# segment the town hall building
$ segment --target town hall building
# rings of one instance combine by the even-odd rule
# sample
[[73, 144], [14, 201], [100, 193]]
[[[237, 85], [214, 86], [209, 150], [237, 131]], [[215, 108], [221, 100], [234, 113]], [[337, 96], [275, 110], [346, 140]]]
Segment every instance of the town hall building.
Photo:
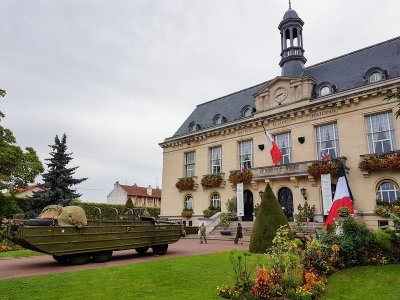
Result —
[[[305, 201], [316, 208], [316, 220], [322, 222], [327, 213], [326, 192], [321, 174], [330, 173], [329, 190], [334, 193], [337, 180], [336, 164], [342, 163], [345, 167], [349, 184], [353, 193], [355, 213], [370, 226], [375, 227], [388, 222], [374, 214], [374, 207], [381, 202], [392, 203], [400, 199], [400, 169], [386, 164], [372, 165], [370, 161], [400, 159], [400, 119], [395, 118], [396, 102], [384, 100], [389, 95], [400, 91], [400, 36], [308, 67], [304, 54], [303, 27], [304, 23], [295, 10], [288, 8], [279, 25], [281, 39], [281, 75], [256, 85], [198, 105], [173, 136], [166, 138], [160, 145], [163, 149], [163, 166], [161, 215], [165, 217], [180, 217], [183, 210], [193, 210], [193, 216], [187, 220], [195, 226], [203, 215], [203, 210], [210, 206], [218, 207], [225, 212], [228, 199], [236, 199], [236, 185], [228, 178], [244, 169], [251, 171], [251, 179], [244, 182], [244, 220], [252, 220], [255, 206], [261, 201], [260, 194], [269, 183], [288, 219], [292, 220], [299, 204], [304, 205]], [[279, 165], [273, 165], [263, 127], [272, 135], [283, 156]]]

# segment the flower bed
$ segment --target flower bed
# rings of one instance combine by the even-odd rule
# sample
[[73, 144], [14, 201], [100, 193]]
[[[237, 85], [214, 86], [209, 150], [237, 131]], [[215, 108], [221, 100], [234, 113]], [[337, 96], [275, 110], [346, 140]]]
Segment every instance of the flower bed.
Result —
[[359, 164], [359, 169], [365, 171], [370, 171], [383, 169], [394, 170], [400, 170], [400, 152], [398, 152], [394, 154], [368, 155], [363, 158], [363, 159]]
[[208, 188], [219, 187], [223, 179], [221, 175], [217, 174], [210, 174], [204, 176], [201, 181], [201, 184], [203, 188]]
[[175, 185], [177, 189], [181, 191], [184, 190], [193, 190], [194, 186], [194, 179], [190, 177], [185, 177], [187, 178], [180, 178], [176, 184]]
[[229, 180], [232, 184], [236, 185], [239, 183], [250, 183], [253, 177], [251, 170], [247, 169], [242, 172], [240, 171], [235, 171], [231, 172], [230, 177], [229, 175]]

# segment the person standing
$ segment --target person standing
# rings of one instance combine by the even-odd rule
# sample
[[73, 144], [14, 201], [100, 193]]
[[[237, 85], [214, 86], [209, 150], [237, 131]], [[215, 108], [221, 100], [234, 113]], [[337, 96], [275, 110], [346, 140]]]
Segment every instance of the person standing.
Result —
[[243, 244], [242, 240], [243, 236], [243, 233], [241, 223], [238, 223], [237, 227], [237, 231], [236, 236], [234, 241], [235, 245], [236, 243], [237, 245], [240, 240], [241, 244]]
[[207, 244], [206, 233], [206, 226], [204, 224], [203, 222], [199, 229], [200, 235], [200, 242], [202, 245], [203, 241], [204, 239], [205, 244]]

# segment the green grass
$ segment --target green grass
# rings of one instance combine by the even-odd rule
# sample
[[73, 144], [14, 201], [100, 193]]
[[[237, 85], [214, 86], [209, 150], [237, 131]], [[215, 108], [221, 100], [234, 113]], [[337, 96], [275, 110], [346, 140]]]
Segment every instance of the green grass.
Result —
[[[155, 299], [159, 300], [166, 299], [187, 299], [191, 300], [202, 299], [218, 299], [216, 287], [223, 283], [233, 284], [233, 273], [229, 252], [215, 254], [164, 259], [148, 262], [115, 267], [30, 277], [0, 281], [0, 299], [4, 300], [13, 299], [82, 299], [86, 300], [93, 299], [134, 299], [147, 300]], [[253, 254], [250, 258], [254, 261], [262, 261], [264, 256], [260, 254]]]
[[25, 249], [21, 250], [11, 251], [4, 252], [0, 252], [0, 260], [4, 259], [8, 259], [25, 257], [29, 257], [33, 256], [44, 255], [43, 253], [38, 252]]
[[343, 299], [350, 300], [356, 299], [381, 300], [397, 300], [400, 296], [400, 264], [395, 265], [379, 266], [372, 266], [360, 267], [343, 270], [330, 277], [323, 300]]
[[[86, 300], [95, 299], [134, 299], [147, 300], [180, 299], [199, 300], [219, 299], [216, 293], [216, 287], [222, 283], [233, 284], [233, 274], [229, 252], [215, 254], [165, 259], [122, 266], [40, 276], [36, 276], [0, 281], [0, 300], [23, 299], [82, 299]], [[400, 265], [389, 265], [387, 266], [374, 266], [353, 268], [341, 271], [329, 278], [329, 282], [323, 300], [340, 299], [353, 299], [384, 300], [399, 299], [400, 289]], [[264, 255], [258, 254], [252, 254], [250, 258], [254, 262], [265, 263]]]

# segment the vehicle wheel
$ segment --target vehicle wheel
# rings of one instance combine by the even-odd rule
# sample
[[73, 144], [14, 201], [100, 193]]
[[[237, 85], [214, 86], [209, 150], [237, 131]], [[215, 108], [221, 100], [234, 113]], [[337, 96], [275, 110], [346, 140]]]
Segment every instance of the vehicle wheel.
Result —
[[140, 248], [135, 248], [135, 250], [139, 255], [143, 255], [148, 251], [149, 247], [138, 247]]
[[103, 252], [99, 252], [93, 253], [93, 258], [96, 263], [102, 263], [108, 261], [112, 256], [113, 251], [101, 251]]
[[157, 245], [152, 247], [153, 251], [154, 254], [157, 255], [162, 255], [166, 254], [168, 248], [168, 244], [164, 244], [160, 245]]
[[71, 255], [69, 261], [70, 259], [71, 264], [75, 265], [79, 265], [86, 264], [90, 259], [90, 254], [84, 253], [80, 254], [77, 254]]
[[65, 255], [64, 256], [60, 256], [52, 255], [53, 259], [58, 262], [62, 264], [68, 264], [69, 262], [69, 257]]
[[47, 226], [54, 225], [54, 219], [30, 219], [26, 221], [26, 225], [31, 226]]

